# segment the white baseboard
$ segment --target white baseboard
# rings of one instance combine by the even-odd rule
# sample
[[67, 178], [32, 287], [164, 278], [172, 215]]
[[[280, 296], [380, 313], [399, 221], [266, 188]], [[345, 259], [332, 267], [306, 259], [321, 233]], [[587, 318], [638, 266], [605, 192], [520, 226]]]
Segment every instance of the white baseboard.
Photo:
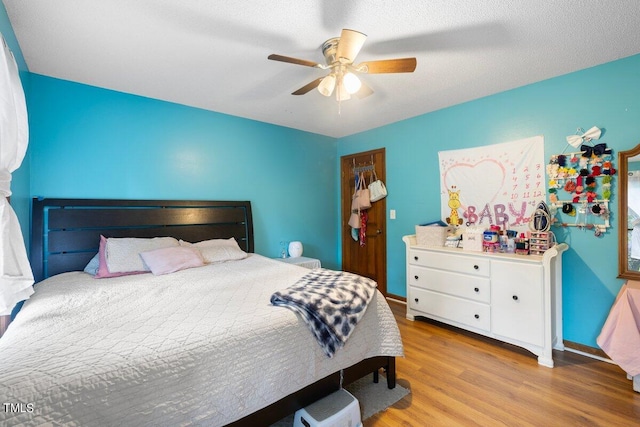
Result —
[[574, 353], [587, 357], [594, 359], [612, 364], [617, 365], [617, 364], [610, 359], [578, 350], [573, 348], [569, 347], [565, 344], [564, 349], [564, 351], [568, 351]]
[[406, 301], [404, 301], [390, 297], [386, 297], [387, 300], [389, 301], [393, 301], [393, 302], [401, 304], [406, 305]]

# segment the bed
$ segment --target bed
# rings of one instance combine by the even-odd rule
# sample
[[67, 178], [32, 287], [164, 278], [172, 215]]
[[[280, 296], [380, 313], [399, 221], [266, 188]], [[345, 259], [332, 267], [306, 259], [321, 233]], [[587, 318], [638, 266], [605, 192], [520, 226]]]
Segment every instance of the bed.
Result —
[[[377, 292], [347, 343], [330, 358], [325, 355], [300, 317], [290, 310], [269, 304], [269, 295], [294, 283], [311, 270], [270, 259], [254, 253], [251, 203], [245, 202], [33, 199], [31, 258], [37, 289], [0, 340], [0, 395], [10, 406], [0, 413], [0, 424], [147, 425], [267, 425], [371, 372], [376, 382], [381, 369], [385, 371], [388, 388], [395, 388], [395, 357], [402, 356], [402, 344], [395, 319], [382, 295]], [[132, 237], [137, 238], [171, 237], [189, 242], [217, 239], [234, 239], [247, 256], [242, 259], [211, 264], [161, 275], [147, 274], [97, 279], [82, 271], [98, 251], [101, 235], [110, 238]]]

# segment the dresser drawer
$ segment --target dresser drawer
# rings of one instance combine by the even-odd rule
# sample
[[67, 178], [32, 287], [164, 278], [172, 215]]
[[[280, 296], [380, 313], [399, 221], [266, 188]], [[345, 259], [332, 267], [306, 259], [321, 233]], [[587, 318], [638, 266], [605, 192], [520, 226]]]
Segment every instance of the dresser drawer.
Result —
[[410, 286], [445, 293], [451, 295], [470, 299], [486, 303], [490, 303], [490, 279], [482, 277], [423, 267], [414, 265], [410, 265], [408, 279]]
[[490, 331], [490, 307], [489, 305], [452, 296], [438, 293], [423, 289], [411, 287], [410, 294], [409, 307], [413, 310], [441, 318], [486, 331]]
[[475, 257], [436, 252], [429, 252], [413, 249], [409, 251], [409, 264], [462, 273], [483, 277], [490, 277], [490, 260], [479, 257]]

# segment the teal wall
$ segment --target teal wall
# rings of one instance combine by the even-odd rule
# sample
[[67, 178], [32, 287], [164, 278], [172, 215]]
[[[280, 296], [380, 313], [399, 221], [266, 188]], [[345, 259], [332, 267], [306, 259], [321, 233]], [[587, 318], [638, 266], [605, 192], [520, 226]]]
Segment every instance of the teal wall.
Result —
[[[640, 56], [635, 56], [424, 115], [337, 140], [331, 138], [211, 112], [53, 79], [29, 73], [24, 64], [20, 67], [28, 100], [31, 135], [29, 156], [14, 177], [12, 189], [20, 205], [34, 196], [73, 197], [244, 199], [253, 201], [257, 252], [276, 257], [281, 240], [303, 240], [306, 255], [319, 257], [330, 269], [340, 267], [339, 156], [382, 147], [386, 148], [388, 208], [397, 210], [396, 220], [387, 220], [388, 291], [403, 297], [405, 278], [403, 235], [413, 233], [415, 224], [439, 217], [438, 170], [437, 151], [506, 142], [541, 134], [545, 137], [545, 157], [565, 150], [565, 137], [581, 127], [599, 126], [605, 130], [601, 140], [617, 151], [629, 149], [640, 141]], [[574, 229], [558, 232], [558, 238], [571, 246], [563, 261], [564, 336], [568, 340], [597, 348], [595, 340], [622, 282], [617, 279], [617, 246], [616, 189], [614, 183], [612, 229], [602, 238]], [[0, 11], [0, 29], [16, 52], [15, 38], [3, 7]], [[29, 221], [28, 207], [15, 206], [24, 228]]]
[[78, 198], [251, 200], [253, 209], [256, 252], [273, 257], [278, 255], [281, 241], [303, 241], [305, 255], [320, 258], [327, 267], [338, 268], [334, 214], [338, 202], [331, 192], [320, 189], [336, 187], [336, 142], [333, 138], [170, 103], [97, 88], [32, 74], [30, 78], [29, 108], [31, 121], [31, 192], [32, 196]]
[[[640, 142], [640, 55], [638, 55], [427, 114], [340, 139], [338, 143], [338, 157], [385, 146], [388, 190], [387, 209], [396, 209], [397, 219], [387, 220], [388, 270], [388, 291], [395, 294], [405, 296], [405, 250], [401, 236], [414, 233], [415, 224], [439, 219], [440, 211], [438, 151], [472, 147], [512, 141], [537, 135], [545, 135], [545, 157], [563, 152], [567, 145], [565, 137], [574, 133], [579, 126], [586, 129], [596, 125], [604, 130], [601, 140], [616, 152], [632, 148]], [[590, 232], [573, 229], [554, 229], [559, 240], [570, 244], [570, 249], [563, 257], [563, 282], [564, 338], [568, 340], [597, 348], [596, 339], [622, 282], [617, 277], [617, 199], [615, 178], [610, 208], [614, 211], [611, 220], [612, 228], [603, 237], [597, 238]]]

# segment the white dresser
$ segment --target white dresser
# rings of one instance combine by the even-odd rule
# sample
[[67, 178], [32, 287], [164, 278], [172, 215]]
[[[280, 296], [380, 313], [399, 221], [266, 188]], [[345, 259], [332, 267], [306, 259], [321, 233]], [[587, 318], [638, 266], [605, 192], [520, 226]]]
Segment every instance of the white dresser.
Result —
[[569, 247], [564, 243], [555, 245], [541, 256], [472, 252], [454, 248], [417, 246], [415, 235], [403, 236], [406, 248], [407, 300], [407, 318], [413, 320], [420, 315], [525, 348], [538, 356], [538, 364], [553, 368], [552, 348], [564, 350], [562, 331], [562, 253]]

